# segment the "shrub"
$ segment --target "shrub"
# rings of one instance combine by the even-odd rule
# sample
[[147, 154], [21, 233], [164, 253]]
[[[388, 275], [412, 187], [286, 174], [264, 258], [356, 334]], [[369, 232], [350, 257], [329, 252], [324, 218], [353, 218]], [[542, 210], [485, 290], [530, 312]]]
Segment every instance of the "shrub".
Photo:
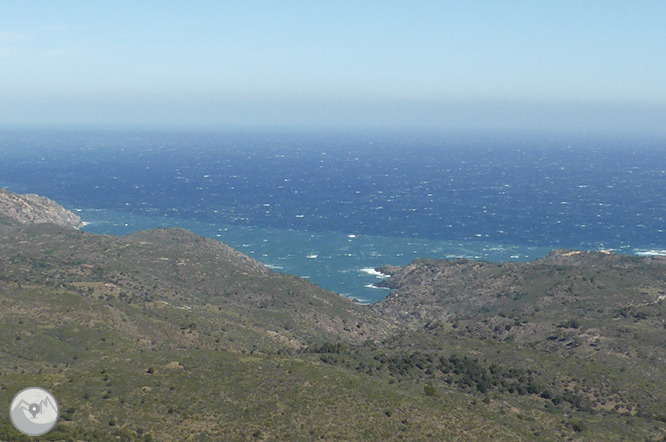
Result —
[[439, 395], [438, 391], [432, 386], [431, 385], [428, 385], [424, 386], [424, 392], [426, 396], [431, 397], [438, 397]]

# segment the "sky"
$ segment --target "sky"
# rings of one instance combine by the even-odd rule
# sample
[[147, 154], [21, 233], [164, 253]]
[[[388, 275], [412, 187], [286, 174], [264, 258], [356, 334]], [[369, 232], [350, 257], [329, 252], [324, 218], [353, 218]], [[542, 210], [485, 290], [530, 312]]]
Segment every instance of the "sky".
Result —
[[396, 1], [353, 0], [264, 1], [82, 1], [3, 1], [0, 16], [0, 125], [132, 127], [209, 129], [248, 128], [373, 128], [383, 129], [600, 131], [666, 135], [666, 1], [578, 0]]

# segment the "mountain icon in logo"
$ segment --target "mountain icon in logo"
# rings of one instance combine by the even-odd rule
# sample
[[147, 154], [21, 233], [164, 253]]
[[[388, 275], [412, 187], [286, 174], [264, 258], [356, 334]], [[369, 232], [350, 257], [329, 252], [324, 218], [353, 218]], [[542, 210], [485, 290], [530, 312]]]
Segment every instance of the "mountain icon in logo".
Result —
[[20, 432], [29, 436], [37, 436], [45, 434], [53, 428], [57, 422], [59, 417], [59, 409], [57, 401], [51, 393], [39, 387], [31, 387], [22, 390], [15, 395], [10, 406], [10, 418], [15, 428]]

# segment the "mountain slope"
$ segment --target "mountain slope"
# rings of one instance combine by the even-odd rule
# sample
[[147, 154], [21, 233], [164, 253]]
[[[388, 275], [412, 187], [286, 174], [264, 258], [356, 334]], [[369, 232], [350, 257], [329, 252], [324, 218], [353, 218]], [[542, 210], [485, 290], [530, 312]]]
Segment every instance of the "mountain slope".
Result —
[[[119, 237], [95, 235], [48, 223], [26, 224], [5, 217], [10, 234], [0, 234], [0, 399], [7, 402], [22, 388], [39, 385], [54, 393], [61, 407], [61, 422], [41, 440], [189, 440], [274, 441], [349, 440], [546, 441], [550, 440], [657, 441], [666, 437], [666, 317], [662, 305], [666, 295], [666, 261], [662, 258], [644, 258], [559, 250], [531, 263], [490, 263], [460, 260], [417, 260], [404, 267], [381, 267], [391, 277], [382, 284], [394, 290], [384, 301], [365, 307], [294, 276], [278, 274], [225, 245], [180, 229], [156, 229]], [[0, 440], [25, 440], [8, 422], [0, 422]]]
[[[389, 336], [396, 325], [370, 314], [365, 307], [292, 276], [273, 274], [263, 266], [218, 243], [179, 229], [161, 229], [120, 237], [94, 235], [45, 224], [22, 227], [0, 241], [0, 370], [2, 377], [0, 396], [8, 401], [15, 392], [29, 385], [39, 385], [55, 393], [63, 411], [62, 420], [44, 440], [318, 440], [467, 440], [472, 439], [523, 440], [517, 419], [488, 419], [466, 412], [467, 394], [451, 390], [446, 401], [427, 399], [419, 382], [406, 381], [397, 387], [385, 376], [370, 377], [352, 366], [330, 364], [321, 359], [329, 347], [353, 349], [363, 356], [379, 340]], [[8, 424], [0, 427], [2, 440], [23, 440]]]
[[390, 328], [389, 323], [370, 315], [363, 307], [344, 297], [324, 290], [298, 277], [274, 273], [263, 265], [217, 241], [201, 237], [181, 229], [159, 229], [118, 237], [91, 234], [40, 223], [18, 230], [10, 237], [0, 238], [0, 279], [22, 285], [38, 285], [65, 289], [94, 299], [145, 305], [156, 308], [167, 305], [169, 309], [179, 309], [187, 312], [216, 311], [227, 316], [226, 321], [262, 334], [261, 342], [273, 341], [273, 346], [286, 345], [301, 348], [309, 342], [332, 338], [356, 341], [384, 336]]

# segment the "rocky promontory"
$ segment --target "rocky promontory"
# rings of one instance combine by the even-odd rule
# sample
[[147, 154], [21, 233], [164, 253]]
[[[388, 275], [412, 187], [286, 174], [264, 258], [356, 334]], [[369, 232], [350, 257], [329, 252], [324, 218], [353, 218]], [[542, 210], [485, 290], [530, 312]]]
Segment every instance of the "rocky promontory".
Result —
[[31, 224], [50, 223], [65, 227], [77, 229], [83, 226], [81, 218], [48, 198], [33, 194], [24, 194], [26, 195], [15, 194], [0, 188], [0, 224], [10, 224], [14, 223], [23, 224]]

